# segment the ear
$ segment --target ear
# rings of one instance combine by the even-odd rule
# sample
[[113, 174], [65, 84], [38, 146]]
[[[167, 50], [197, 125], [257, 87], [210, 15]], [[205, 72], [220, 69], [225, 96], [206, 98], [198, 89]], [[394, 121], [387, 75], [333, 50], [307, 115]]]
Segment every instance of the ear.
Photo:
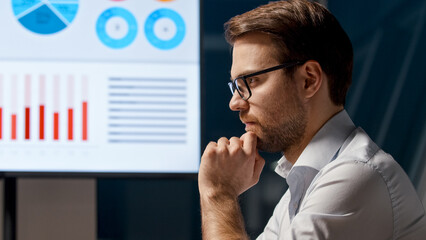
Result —
[[303, 95], [305, 99], [309, 99], [311, 98], [317, 93], [320, 88], [322, 84], [323, 78], [322, 69], [319, 63], [318, 62], [313, 60], [309, 60], [304, 64], [300, 67], [300, 70], [301, 76], [303, 80]]

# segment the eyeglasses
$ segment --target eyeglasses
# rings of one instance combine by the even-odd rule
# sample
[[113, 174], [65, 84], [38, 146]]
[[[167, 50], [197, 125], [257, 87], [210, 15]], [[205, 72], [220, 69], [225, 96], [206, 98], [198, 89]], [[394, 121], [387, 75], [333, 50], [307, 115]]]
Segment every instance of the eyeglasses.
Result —
[[235, 78], [235, 79], [228, 82], [228, 85], [230, 89], [233, 95], [236, 89], [240, 96], [243, 100], [248, 100], [252, 95], [249, 85], [246, 80], [248, 78], [280, 69], [291, 67], [297, 65], [301, 64], [304, 62], [297, 61], [295, 62], [290, 62], [282, 64], [269, 68], [256, 72], [246, 75]]

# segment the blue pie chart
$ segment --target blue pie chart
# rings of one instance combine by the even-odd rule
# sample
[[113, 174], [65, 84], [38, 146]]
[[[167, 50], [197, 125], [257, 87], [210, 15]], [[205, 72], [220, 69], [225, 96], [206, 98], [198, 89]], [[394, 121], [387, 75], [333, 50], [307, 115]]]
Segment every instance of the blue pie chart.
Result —
[[22, 26], [34, 33], [46, 35], [56, 33], [64, 29], [73, 22], [79, 7], [79, 0], [12, 0], [12, 8], [15, 16]]
[[164, 50], [169, 50], [174, 48], [181, 44], [185, 36], [186, 30], [185, 23], [183, 19], [176, 11], [169, 9], [165, 8], [161, 8], [151, 13], [148, 17], [145, 23], [145, 34], [150, 44], [159, 49]]
[[108, 47], [115, 49], [119, 49], [124, 48], [130, 45], [135, 39], [137, 35], [137, 31], [138, 27], [136, 19], [132, 13], [125, 9], [120, 7], [112, 7], [102, 12], [97, 21], [96, 26], [96, 32], [99, 39], [102, 43]]

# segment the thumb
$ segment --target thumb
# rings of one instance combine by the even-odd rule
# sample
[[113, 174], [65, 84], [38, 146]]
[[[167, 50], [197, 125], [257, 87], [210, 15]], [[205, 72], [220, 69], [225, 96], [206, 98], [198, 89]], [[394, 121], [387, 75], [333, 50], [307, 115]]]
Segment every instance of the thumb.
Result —
[[248, 132], [244, 134], [243, 134], [240, 139], [243, 141], [243, 149], [248, 153], [251, 155], [252, 154], [256, 151], [257, 141], [257, 136], [252, 132]]
[[256, 149], [255, 164], [254, 162], [253, 178], [256, 182], [257, 183], [260, 177], [260, 175], [262, 171], [265, 164], [265, 160], [261, 157], [258, 151]]

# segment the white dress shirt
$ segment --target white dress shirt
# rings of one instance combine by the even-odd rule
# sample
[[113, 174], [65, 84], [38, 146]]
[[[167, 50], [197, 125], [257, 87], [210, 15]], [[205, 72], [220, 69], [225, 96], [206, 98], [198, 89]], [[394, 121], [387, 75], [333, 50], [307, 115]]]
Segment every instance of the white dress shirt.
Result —
[[408, 177], [392, 157], [381, 150], [368, 136], [361, 128], [356, 128], [344, 109], [332, 118], [323, 126], [304, 150], [294, 165], [294, 166], [282, 156], [275, 171], [287, 180], [289, 187], [276, 207], [272, 216], [258, 240], [286, 239], [343, 239], [370, 240], [393, 239], [426, 240], [426, 220], [425, 211]]

